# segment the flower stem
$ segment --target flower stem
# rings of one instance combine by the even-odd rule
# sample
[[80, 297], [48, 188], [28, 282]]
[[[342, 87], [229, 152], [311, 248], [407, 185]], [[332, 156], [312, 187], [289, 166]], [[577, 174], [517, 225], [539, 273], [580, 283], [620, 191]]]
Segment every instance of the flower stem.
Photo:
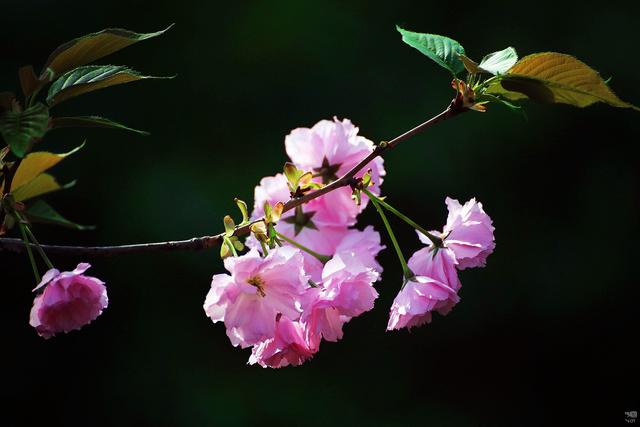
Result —
[[41, 280], [32, 250], [31, 249], [29, 240], [26, 233], [24, 224], [20, 221], [18, 221], [18, 225], [21, 232], [22, 236], [28, 255], [36, 281], [36, 284], [40, 283]]
[[366, 189], [361, 190], [373, 201], [374, 200], [382, 206], [427, 237], [433, 243], [435, 247], [442, 247], [442, 239], [439, 237], [434, 235], [415, 222], [392, 206], [377, 196]]
[[52, 263], [44, 251], [33, 233], [30, 229], [28, 225], [23, 225], [27, 235], [36, 246], [36, 249], [42, 258], [49, 269], [54, 269], [54, 267]]
[[371, 200], [379, 214], [392, 241], [393, 245], [402, 267], [404, 278], [408, 280], [409, 279], [415, 276], [415, 274], [409, 268], [400, 248], [396, 238], [385, 214], [378, 201], [378, 198], [374, 196]]
[[331, 257], [327, 255], [323, 255], [316, 252], [308, 248], [280, 233], [281, 232], [276, 232], [277, 237], [306, 252], [314, 257], [324, 264], [329, 261]]

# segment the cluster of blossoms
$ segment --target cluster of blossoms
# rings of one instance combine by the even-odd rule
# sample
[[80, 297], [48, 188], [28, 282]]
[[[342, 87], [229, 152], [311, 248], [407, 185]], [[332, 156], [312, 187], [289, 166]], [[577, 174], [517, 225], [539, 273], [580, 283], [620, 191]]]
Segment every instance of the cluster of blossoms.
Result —
[[[403, 266], [404, 282], [391, 307], [387, 330], [409, 328], [430, 322], [434, 311], [445, 316], [458, 302], [461, 285], [458, 270], [483, 266], [495, 247], [492, 222], [479, 203], [473, 199], [462, 205], [456, 200], [446, 198], [449, 213], [444, 230], [428, 232], [390, 206], [379, 194], [385, 171], [382, 158], [377, 157], [362, 168], [360, 163], [375, 150], [374, 144], [358, 134], [358, 129], [348, 120], [321, 121], [311, 128], [294, 129], [285, 139], [286, 150], [291, 162], [285, 169], [285, 173], [263, 178], [255, 189], [253, 210], [250, 219], [243, 201], [245, 224], [261, 224], [245, 242], [249, 252], [239, 256], [235, 249], [245, 248], [233, 234], [235, 226], [230, 225], [223, 244], [231, 247], [225, 254], [224, 264], [229, 274], [214, 274], [204, 305], [205, 314], [214, 322], [223, 322], [232, 345], [251, 349], [249, 363], [274, 368], [301, 364], [318, 352], [322, 340], [334, 342], [342, 339], [345, 323], [372, 309], [378, 296], [373, 284], [381, 279], [382, 268], [375, 258], [383, 248], [379, 234], [371, 225], [361, 229], [355, 228], [358, 215], [372, 202], [380, 213]], [[106, 289], [102, 280], [84, 275], [90, 264], [79, 264], [74, 271], [61, 272], [51, 267], [34, 291], [38, 292], [31, 311], [30, 323], [41, 337], [49, 338], [58, 333], [79, 329], [97, 318], [108, 305]], [[419, 238], [426, 246], [415, 252], [407, 263], [382, 210], [383, 207], [398, 216], [417, 230]], [[284, 202], [333, 182], [358, 167], [351, 186], [341, 186], [284, 212]], [[296, 184], [304, 180], [304, 188]]]
[[[253, 235], [247, 239], [248, 253], [224, 259], [229, 274], [214, 274], [204, 305], [205, 313], [215, 322], [223, 322], [232, 345], [253, 349], [248, 363], [275, 368], [303, 363], [318, 351], [322, 340], [335, 342], [343, 337], [343, 326], [352, 319], [372, 309], [378, 294], [373, 285], [381, 278], [382, 268], [375, 259], [382, 248], [379, 234], [371, 225], [361, 230], [354, 228], [358, 216], [369, 202], [367, 194], [384, 204], [377, 196], [385, 173], [382, 159], [378, 156], [355, 177], [361, 179], [366, 172], [372, 184], [355, 204], [350, 187], [342, 187], [284, 213], [274, 225], [274, 231], [281, 238], [278, 245], [269, 249]], [[388, 330], [414, 326], [430, 321], [432, 310], [445, 315], [458, 301], [459, 281], [455, 270], [482, 265], [493, 249], [493, 228], [481, 205], [472, 200], [463, 206], [448, 198], [449, 218], [437, 245], [432, 243], [414, 254], [409, 262], [412, 274], [405, 274], [405, 284], [392, 305]], [[311, 171], [313, 179], [319, 185], [329, 184], [350, 170], [374, 150], [374, 143], [361, 136], [349, 120], [321, 121], [311, 128], [294, 129], [285, 139], [286, 150], [293, 165], [303, 171]], [[285, 174], [278, 174], [261, 180], [255, 191], [253, 220], [261, 219], [267, 213], [263, 207], [285, 202], [295, 195]]]
[[427, 246], [415, 252], [407, 263], [413, 277], [408, 278], [393, 303], [387, 329], [389, 330], [422, 325], [431, 321], [431, 312], [435, 311], [445, 316], [459, 300], [458, 291], [462, 287], [456, 271], [468, 268], [485, 266], [487, 256], [492, 253], [495, 246], [492, 221], [484, 211], [482, 205], [473, 199], [462, 205], [456, 200], [447, 198], [446, 202], [449, 212], [447, 222], [442, 233], [431, 232], [441, 239], [442, 245], [437, 245], [418, 230], [419, 239]]
[[[372, 308], [378, 294], [373, 285], [380, 277], [382, 269], [375, 258], [382, 248], [379, 234], [370, 225], [363, 230], [352, 228], [367, 203], [366, 196], [358, 206], [352, 199], [352, 191], [345, 186], [283, 214], [274, 229], [284, 239], [296, 242], [307, 250], [285, 244], [268, 250], [253, 236], [247, 239], [246, 245], [252, 249], [244, 255], [225, 259], [225, 266], [229, 273], [215, 275], [204, 305], [205, 312], [214, 322], [223, 321], [232, 344], [243, 348], [252, 347], [250, 362], [272, 367], [300, 364], [318, 351], [321, 340], [336, 341], [342, 338], [344, 324]], [[302, 170], [312, 171], [314, 181], [326, 185], [348, 171], [374, 150], [374, 144], [358, 134], [358, 129], [348, 120], [320, 121], [312, 129], [302, 128], [292, 131], [285, 139], [286, 150], [294, 166]], [[255, 202], [252, 218], [257, 219], [263, 216], [265, 203], [272, 205], [290, 200], [291, 194], [287, 176], [279, 174], [261, 180], [255, 191]], [[385, 172], [382, 159], [378, 158], [368, 165], [375, 184], [371, 191], [378, 193]]]

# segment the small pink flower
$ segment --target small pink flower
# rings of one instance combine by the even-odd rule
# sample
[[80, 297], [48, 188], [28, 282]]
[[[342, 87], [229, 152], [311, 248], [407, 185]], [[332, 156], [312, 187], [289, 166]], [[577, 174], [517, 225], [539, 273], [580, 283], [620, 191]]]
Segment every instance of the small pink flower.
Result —
[[432, 310], [439, 310], [450, 305], [451, 300], [457, 302], [457, 296], [454, 290], [440, 282], [429, 277], [423, 276], [415, 276], [412, 280], [408, 281], [396, 297], [392, 305], [387, 330], [400, 329], [404, 327], [410, 328], [431, 322], [432, 314]]
[[448, 286], [456, 292], [460, 289], [461, 285], [456, 268], [458, 264], [456, 257], [452, 249], [446, 247], [435, 250], [433, 246], [427, 246], [415, 252], [408, 261], [408, 265], [412, 272], [417, 275], [429, 277]]
[[457, 293], [461, 286], [456, 269], [457, 262], [454, 254], [450, 248], [440, 248], [436, 250], [432, 246], [417, 250], [408, 261], [408, 266], [416, 276], [406, 284], [396, 297], [392, 306], [387, 330], [398, 329], [404, 327], [408, 328], [430, 322], [432, 317], [431, 311], [436, 311], [442, 315], [446, 315], [459, 301]]
[[[323, 120], [319, 122], [311, 128], [296, 128], [285, 139], [286, 150], [291, 160], [299, 169], [312, 172], [318, 176], [317, 181], [326, 184], [335, 180], [347, 172], [374, 150], [374, 143], [358, 134], [358, 129], [347, 119], [340, 121], [335, 117], [333, 121]], [[347, 187], [331, 192], [316, 201], [317, 222], [329, 225], [354, 225], [356, 216], [366, 207], [367, 199], [364, 195], [361, 206], [356, 206], [351, 197], [351, 190]], [[377, 157], [355, 176], [360, 178], [368, 169], [372, 169], [372, 177], [374, 184], [370, 191], [379, 195], [379, 187], [385, 174], [382, 158]]]
[[378, 294], [372, 284], [380, 278], [379, 273], [362, 263], [360, 258], [354, 252], [343, 252], [335, 255], [324, 267], [322, 275], [323, 281], [321, 287], [308, 290], [307, 299], [301, 319], [306, 328], [307, 338], [311, 341], [319, 341], [321, 337], [328, 341], [336, 341], [342, 338], [342, 325], [357, 316], [372, 309]]
[[224, 260], [225, 267], [231, 274], [218, 274], [213, 276], [211, 287], [204, 304], [204, 310], [213, 322], [223, 321], [226, 327], [227, 334], [234, 346], [248, 347], [275, 335], [276, 317], [279, 313], [290, 320], [298, 320], [301, 310], [299, 300], [308, 286], [308, 278], [303, 269], [303, 257], [298, 249], [288, 246], [275, 248], [263, 259], [255, 249], [239, 257], [231, 257]]
[[342, 239], [335, 248], [335, 253], [350, 253], [355, 255], [366, 266], [380, 273], [383, 271], [382, 266], [377, 262], [376, 258], [380, 251], [386, 247], [381, 244], [381, 239], [380, 235], [373, 227], [369, 225], [364, 230], [350, 229], [345, 233]]
[[252, 353], [249, 360], [249, 364], [253, 364], [257, 363], [264, 367], [280, 368], [290, 365], [297, 366], [313, 356], [317, 350], [319, 342], [311, 346], [305, 337], [304, 326], [299, 322], [292, 321], [284, 316], [278, 316], [276, 323], [274, 336], [263, 341], [255, 345], [252, 349]]
[[[491, 218], [484, 212], [482, 204], [473, 198], [462, 206], [456, 199], [447, 198], [446, 202], [449, 212], [447, 221], [442, 234], [445, 238], [445, 245], [453, 251], [458, 262], [458, 269], [462, 270], [466, 268], [481, 267], [485, 266], [487, 257], [492, 253], [495, 247], [494, 236], [494, 229]], [[418, 233], [421, 241], [426, 244], [430, 244], [426, 236]]]
[[35, 290], [45, 288], [35, 299], [30, 315], [30, 325], [34, 327], [40, 336], [47, 339], [61, 332], [67, 333], [72, 330], [78, 330], [96, 319], [108, 305], [107, 291], [102, 281], [94, 277], [82, 275], [89, 268], [91, 264], [81, 263], [72, 272], [61, 272], [56, 269], [48, 270]]

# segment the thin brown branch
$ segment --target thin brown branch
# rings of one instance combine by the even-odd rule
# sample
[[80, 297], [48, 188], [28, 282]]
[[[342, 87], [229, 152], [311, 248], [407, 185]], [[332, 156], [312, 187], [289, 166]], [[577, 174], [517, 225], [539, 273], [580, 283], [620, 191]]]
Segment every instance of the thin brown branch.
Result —
[[[92, 257], [104, 257], [128, 254], [159, 252], [184, 251], [197, 251], [204, 250], [214, 247], [222, 241], [223, 233], [211, 236], [196, 237], [186, 240], [114, 246], [78, 246], [40, 245], [48, 254], [71, 255], [80, 255]], [[414, 135], [442, 121], [452, 117], [467, 110], [462, 107], [457, 97], [444, 111], [423, 123], [395, 138], [379, 145], [366, 157], [350, 170], [338, 179], [322, 188], [307, 194], [305, 196], [289, 200], [284, 207], [285, 212], [337, 189], [350, 185], [353, 181], [356, 174], [362, 170], [373, 160]], [[22, 253], [27, 249], [20, 239], [0, 238], [0, 252], [7, 252]], [[259, 219], [249, 224], [237, 227], [233, 235], [238, 236], [249, 234], [251, 224], [263, 220]]]

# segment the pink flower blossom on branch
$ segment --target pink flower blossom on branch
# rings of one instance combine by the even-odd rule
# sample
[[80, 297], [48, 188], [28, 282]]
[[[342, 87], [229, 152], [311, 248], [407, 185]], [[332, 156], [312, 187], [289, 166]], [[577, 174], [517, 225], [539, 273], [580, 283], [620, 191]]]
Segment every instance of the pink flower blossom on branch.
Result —
[[[495, 247], [494, 236], [494, 229], [491, 218], [487, 215], [483, 209], [482, 203], [478, 202], [473, 198], [463, 205], [456, 200], [447, 197], [445, 201], [449, 211], [447, 221], [442, 234], [445, 238], [445, 244], [453, 251], [458, 262], [457, 268], [461, 270], [466, 268], [481, 267], [485, 266], [487, 257], [492, 253]], [[427, 237], [418, 232], [420, 240], [426, 244], [431, 244]]]
[[432, 316], [432, 311], [441, 309], [450, 305], [451, 301], [457, 302], [457, 296], [454, 290], [442, 283], [429, 277], [423, 276], [417, 276], [407, 282], [396, 297], [392, 305], [387, 330], [401, 329], [405, 327], [410, 328], [431, 322]]
[[301, 321], [305, 326], [308, 339], [312, 342], [319, 341], [321, 337], [328, 341], [336, 341], [342, 338], [342, 326], [353, 318], [373, 308], [375, 299], [379, 296], [372, 284], [381, 277], [378, 272], [362, 263], [361, 259], [353, 252], [343, 252], [335, 255], [325, 266], [322, 274], [323, 282], [320, 288], [311, 288], [306, 295], [307, 299], [302, 315]]
[[275, 335], [276, 317], [278, 313], [291, 320], [297, 320], [300, 316], [301, 310], [299, 300], [308, 286], [308, 278], [303, 267], [304, 260], [299, 250], [289, 246], [275, 248], [263, 259], [255, 249], [243, 255], [225, 259], [225, 268], [232, 274], [218, 274], [213, 276], [211, 287], [204, 304], [204, 310], [214, 323], [220, 321], [224, 322], [228, 336], [234, 346], [248, 347]]
[[108, 305], [107, 291], [103, 281], [93, 277], [82, 274], [90, 268], [90, 264], [80, 263], [75, 270], [68, 272], [61, 272], [55, 268], [47, 271], [42, 280], [36, 289], [45, 289], [35, 298], [30, 315], [30, 325], [34, 327], [40, 336], [44, 338], [49, 338], [60, 332], [67, 333], [72, 330], [78, 330], [96, 319]]
[[[358, 134], [358, 130], [348, 118], [340, 121], [335, 117], [333, 121], [325, 120], [320, 121], [311, 128], [296, 128], [285, 139], [286, 150], [292, 162], [301, 170], [310, 171], [316, 175], [316, 181], [326, 184], [337, 179], [350, 170], [375, 149], [373, 142]], [[357, 206], [351, 198], [351, 189], [344, 187], [325, 195], [317, 200], [313, 209], [317, 212], [316, 221], [328, 225], [354, 225], [356, 216], [365, 208], [368, 199], [364, 195], [361, 206]], [[374, 186], [369, 189], [374, 193], [379, 195], [379, 187], [382, 183], [382, 178], [385, 174], [382, 157], [377, 157], [359, 172], [356, 177], [362, 177], [367, 170], [371, 169]]]
[[249, 360], [249, 364], [259, 364], [264, 367], [278, 368], [290, 365], [297, 366], [313, 356], [318, 348], [318, 343], [310, 344], [305, 337], [304, 326], [299, 322], [291, 320], [283, 316], [278, 316], [273, 337], [265, 340], [255, 345], [252, 349], [252, 353]]

